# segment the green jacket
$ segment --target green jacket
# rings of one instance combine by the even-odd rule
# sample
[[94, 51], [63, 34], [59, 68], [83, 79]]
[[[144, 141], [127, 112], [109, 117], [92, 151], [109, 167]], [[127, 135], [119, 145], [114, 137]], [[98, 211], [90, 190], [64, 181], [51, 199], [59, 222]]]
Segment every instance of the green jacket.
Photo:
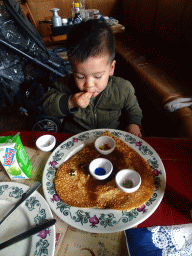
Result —
[[[43, 98], [43, 108], [44, 112], [52, 116], [56, 116], [61, 118], [65, 116], [66, 123], [70, 123], [76, 126], [81, 131], [100, 128], [123, 129], [130, 124], [137, 124], [141, 127], [142, 112], [139, 106], [137, 99], [135, 95], [135, 91], [131, 83], [124, 79], [119, 77], [112, 76], [109, 80], [108, 84], [104, 91], [95, 98], [91, 98], [90, 104], [84, 109], [76, 108], [69, 110], [68, 106], [68, 102], [71, 95], [79, 92], [78, 88], [76, 87], [73, 75], [67, 75], [66, 77], [58, 79], [55, 85], [56, 89], [53, 88], [46, 93]], [[65, 130], [71, 130], [68, 128]]]

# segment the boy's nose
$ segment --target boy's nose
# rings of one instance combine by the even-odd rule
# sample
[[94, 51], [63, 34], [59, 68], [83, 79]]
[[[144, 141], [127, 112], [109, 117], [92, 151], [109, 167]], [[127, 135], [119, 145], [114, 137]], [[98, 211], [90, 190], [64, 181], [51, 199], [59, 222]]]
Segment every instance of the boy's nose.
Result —
[[86, 80], [85, 87], [87, 90], [91, 90], [94, 86], [94, 84], [92, 80]]

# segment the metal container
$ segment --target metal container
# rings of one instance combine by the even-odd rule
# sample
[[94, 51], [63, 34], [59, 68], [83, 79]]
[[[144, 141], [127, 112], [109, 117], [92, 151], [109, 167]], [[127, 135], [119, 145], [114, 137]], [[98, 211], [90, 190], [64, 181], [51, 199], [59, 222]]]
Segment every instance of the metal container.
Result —
[[51, 8], [53, 9], [49, 10], [53, 12], [53, 15], [51, 19], [52, 23], [52, 26], [55, 27], [62, 26], [62, 22], [61, 18], [58, 14], [58, 11], [61, 9], [55, 8]]

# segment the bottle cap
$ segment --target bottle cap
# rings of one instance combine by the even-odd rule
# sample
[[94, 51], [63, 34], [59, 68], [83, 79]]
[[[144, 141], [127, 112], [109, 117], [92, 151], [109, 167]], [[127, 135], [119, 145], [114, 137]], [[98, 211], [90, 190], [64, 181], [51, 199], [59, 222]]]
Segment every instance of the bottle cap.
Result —
[[79, 6], [79, 3], [75, 3], [74, 6], [76, 8], [80, 7]]

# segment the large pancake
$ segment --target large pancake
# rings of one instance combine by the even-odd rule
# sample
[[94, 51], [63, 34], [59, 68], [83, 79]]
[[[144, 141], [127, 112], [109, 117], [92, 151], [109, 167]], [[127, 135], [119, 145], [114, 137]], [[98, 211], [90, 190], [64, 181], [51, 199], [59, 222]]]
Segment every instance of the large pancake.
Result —
[[[113, 135], [108, 131], [101, 136], [106, 135], [113, 137], [116, 142], [116, 148], [112, 153], [106, 156], [102, 155], [95, 150], [94, 142], [85, 146], [84, 148], [62, 164], [61, 164], [56, 173], [55, 182], [55, 188], [57, 193], [61, 200], [62, 200], [69, 205], [75, 207], [92, 207], [105, 208], [119, 210], [130, 210], [139, 207], [148, 201], [153, 194], [155, 185], [154, 184], [154, 179], [152, 170], [148, 163], [134, 150], [131, 148], [121, 140]], [[130, 193], [122, 192], [116, 185], [114, 177], [117, 172], [122, 169], [132, 169], [136, 171], [140, 174], [142, 182], [140, 187], [136, 192]], [[94, 179], [89, 173], [88, 166], [92, 160], [100, 157], [104, 157], [108, 159], [112, 162], [114, 169], [112, 174], [108, 179], [101, 181]]]

